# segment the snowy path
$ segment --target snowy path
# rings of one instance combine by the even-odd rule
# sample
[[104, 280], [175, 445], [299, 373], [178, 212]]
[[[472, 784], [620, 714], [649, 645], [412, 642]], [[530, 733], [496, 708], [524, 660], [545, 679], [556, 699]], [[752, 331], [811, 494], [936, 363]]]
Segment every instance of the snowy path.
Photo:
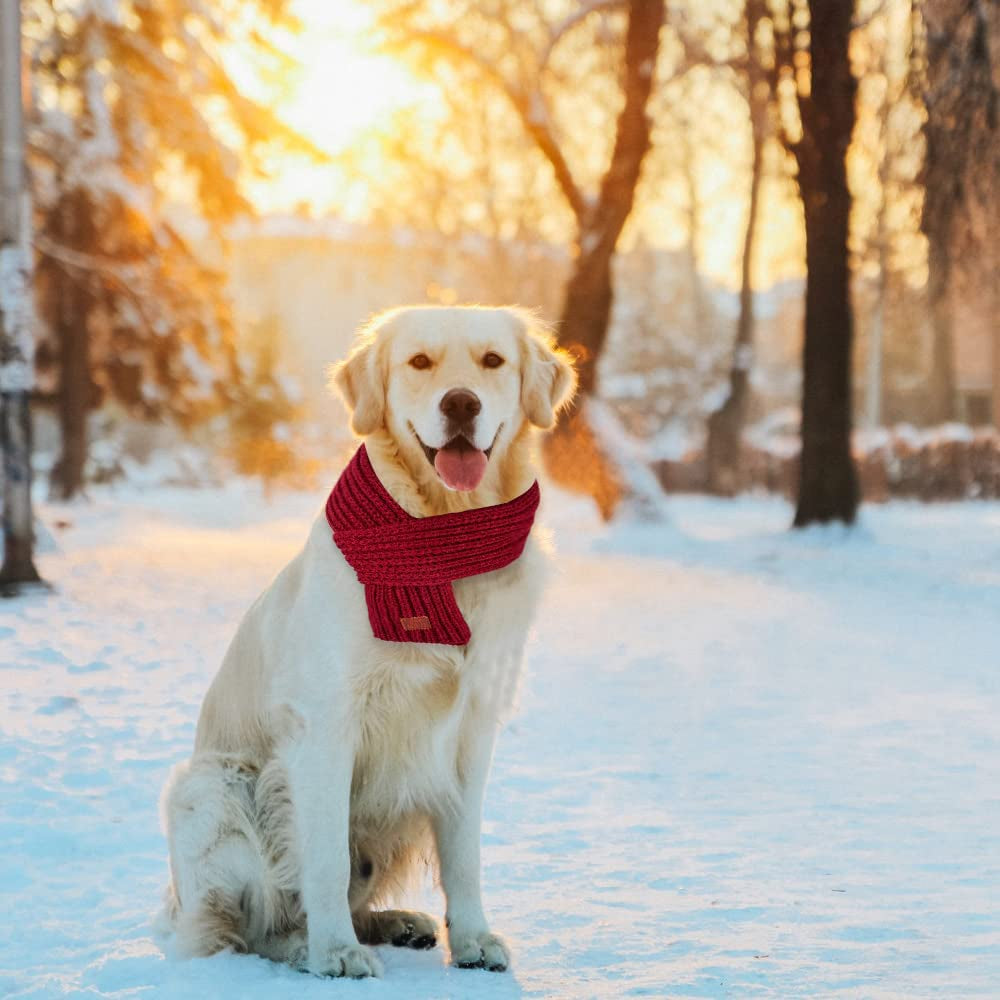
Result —
[[339, 983], [311, 979], [259, 959], [227, 955], [186, 963], [167, 959], [150, 927], [166, 872], [156, 799], [168, 767], [189, 751], [198, 704], [240, 613], [304, 537], [316, 498], [284, 496], [270, 506], [235, 486], [224, 492], [158, 491], [45, 512], [59, 545], [42, 563], [59, 593], [0, 603], [0, 996], [493, 998], [534, 997], [965, 997], [1000, 993], [1000, 505], [871, 508], [861, 533], [786, 534], [788, 510], [777, 501], [672, 500], [672, 526], [601, 528], [573, 503], [558, 512], [560, 565], [535, 632], [520, 713], [501, 739], [488, 798], [484, 848], [486, 897], [495, 925], [515, 946], [514, 977], [445, 969], [440, 950], [422, 955], [383, 949], [387, 974], [381, 982]]

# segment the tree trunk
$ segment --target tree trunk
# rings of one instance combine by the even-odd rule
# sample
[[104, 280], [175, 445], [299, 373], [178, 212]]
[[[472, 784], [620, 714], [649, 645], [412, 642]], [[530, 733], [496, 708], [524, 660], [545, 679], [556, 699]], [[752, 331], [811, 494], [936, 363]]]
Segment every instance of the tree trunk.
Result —
[[886, 253], [882, 248], [879, 253], [880, 261], [878, 278], [875, 287], [875, 298], [869, 317], [868, 351], [866, 359], [866, 373], [864, 426], [870, 429], [876, 429], [881, 425], [883, 417], [883, 368], [885, 317], [885, 302], [888, 286], [886, 266]]
[[748, 103], [752, 137], [751, 174], [748, 213], [742, 250], [740, 303], [727, 398], [721, 406], [709, 416], [706, 447], [707, 485], [710, 492], [730, 497], [740, 490], [742, 437], [750, 397], [750, 376], [753, 360], [754, 313], [753, 276], [754, 254], [763, 168], [763, 150], [767, 132], [767, 119], [770, 96], [756, 52], [757, 27], [764, 13], [763, 4], [752, 0], [747, 5]]
[[[993, 378], [992, 405], [992, 417], [994, 426], [1000, 430], [1000, 329], [994, 329], [992, 342]], [[993, 294], [994, 304], [994, 315], [1000, 315], [1000, 289], [995, 288]]]
[[0, 595], [15, 595], [23, 585], [40, 581], [33, 562], [33, 524], [31, 498], [30, 396], [34, 373], [30, 255], [28, 249], [29, 208], [24, 183], [24, 145], [22, 115], [20, 6], [17, 0], [0, 0], [0, 452], [3, 462], [3, 562], [0, 568]]
[[577, 265], [567, 286], [559, 329], [560, 342], [570, 348], [576, 360], [579, 377], [578, 396], [561, 418], [557, 427], [546, 437], [544, 446], [547, 469], [554, 479], [566, 488], [592, 496], [603, 518], [609, 520], [625, 493], [624, 479], [616, 463], [607, 455], [582, 409], [583, 397], [591, 395], [596, 388], [596, 365], [606, 337], [612, 302], [611, 266], [613, 247], [600, 246], [588, 253], [581, 251]]
[[864, 425], [869, 429], [879, 428], [884, 420], [884, 368], [886, 304], [889, 290], [889, 239], [886, 223], [887, 210], [885, 192], [887, 174], [880, 169], [880, 182], [882, 186], [881, 202], [878, 208], [877, 241], [878, 273], [874, 289], [874, 300], [870, 313], [867, 346], [864, 415]]
[[[935, 203], [940, 196], [929, 187], [925, 195], [924, 224], [928, 239], [928, 280], [927, 287], [931, 324], [931, 367], [928, 380], [928, 422], [941, 423], [955, 419], [956, 411], [954, 344], [952, 326], [951, 275], [949, 240], [950, 236], [950, 224], [942, 220], [942, 232], [937, 227], [937, 222], [930, 222], [946, 212], [943, 206], [939, 209]], [[931, 156], [932, 142], [928, 133], [927, 156]]]
[[[57, 335], [60, 363], [60, 383], [58, 399], [58, 411], [61, 440], [61, 453], [52, 471], [50, 496], [57, 500], [69, 500], [83, 491], [85, 467], [88, 453], [87, 424], [90, 392], [89, 347], [85, 315], [73, 312], [70, 306], [75, 297], [71, 287], [65, 300], [60, 302]], [[64, 279], [64, 287], [70, 283]]]
[[650, 144], [650, 123], [645, 110], [653, 81], [661, 29], [665, 15], [664, 0], [630, 0], [625, 49], [624, 85], [625, 103], [619, 117], [610, 165], [603, 179], [597, 204], [584, 207], [578, 217], [577, 262], [566, 288], [559, 326], [559, 342], [576, 356], [580, 383], [579, 401], [566, 412], [556, 430], [546, 438], [546, 462], [553, 477], [568, 488], [593, 495], [604, 517], [610, 517], [624, 493], [623, 477], [606, 456], [578, 404], [596, 389], [597, 365], [606, 340], [613, 298], [612, 263], [617, 241], [631, 211], [643, 161]]
[[[60, 375], [58, 401], [58, 411], [61, 439], [61, 453], [51, 473], [50, 492], [54, 500], [69, 500], [83, 491], [85, 466], [88, 454], [87, 420], [94, 394], [90, 368], [87, 291], [82, 283], [85, 279], [82, 275], [60, 272], [57, 285], [56, 332]], [[85, 229], [89, 226], [87, 201], [80, 194], [70, 196], [61, 213], [59, 239], [64, 246], [73, 247], [84, 244]]]
[[[688, 237], [685, 252], [691, 299], [691, 337], [693, 343], [703, 343], [708, 334], [710, 311], [703, 280], [699, 269], [702, 240], [701, 228], [702, 218], [698, 187], [698, 172], [691, 140], [689, 123], [686, 119], [682, 125], [680, 165], [687, 198], [686, 220]], [[688, 96], [690, 103], [695, 103]]]
[[4, 392], [0, 412], [0, 441], [4, 462], [4, 489], [3, 528], [4, 542], [3, 563], [0, 569], [0, 596], [16, 595], [24, 584], [38, 583], [40, 579], [33, 562], [33, 524], [31, 502], [31, 433], [29, 392]]
[[847, 182], [845, 159], [854, 126], [856, 82], [851, 72], [848, 51], [854, 0], [810, 0], [811, 93], [800, 97], [803, 136], [792, 148], [798, 164], [798, 179], [805, 217], [807, 270], [802, 404], [802, 443], [795, 527], [835, 520], [852, 523], [855, 519], [859, 496], [857, 476], [851, 453], [851, 357], [853, 321], [849, 295], [848, 235], [851, 198]]
[[892, 103], [887, 83], [887, 91], [879, 109], [879, 157], [878, 172], [879, 198], [876, 210], [876, 227], [875, 238], [878, 272], [874, 290], [875, 294], [869, 320], [865, 374], [864, 425], [869, 429], [879, 428], [883, 419], [885, 318], [889, 281], [890, 253], [890, 236], [888, 228], [888, 188], [892, 172], [891, 138], [888, 121]]
[[753, 360], [754, 302], [752, 283], [753, 252], [758, 216], [762, 161], [763, 138], [755, 134], [753, 145], [750, 199], [742, 256], [740, 304], [730, 377], [729, 393], [722, 406], [709, 416], [706, 452], [708, 490], [724, 496], [733, 496], [740, 488], [742, 432], [745, 424], [750, 392], [750, 375]]
[[[576, 360], [579, 379], [579, 389], [582, 394], [592, 394], [596, 388], [596, 368], [607, 334], [613, 297], [611, 268], [614, 250], [606, 241], [594, 247], [581, 247], [576, 265], [566, 287], [559, 325], [559, 341], [571, 350]], [[582, 242], [586, 245], [591, 233]]]

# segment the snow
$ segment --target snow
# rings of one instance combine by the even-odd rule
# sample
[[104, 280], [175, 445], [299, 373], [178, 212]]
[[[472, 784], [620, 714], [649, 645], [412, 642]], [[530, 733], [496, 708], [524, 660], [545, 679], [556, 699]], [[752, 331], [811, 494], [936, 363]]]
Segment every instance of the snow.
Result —
[[796, 407], [781, 407], [771, 412], [756, 423], [747, 428], [744, 433], [744, 438], [748, 443], [762, 451], [784, 458], [791, 458], [798, 455], [801, 447], [800, 429], [801, 423], [801, 411]]
[[[513, 976], [449, 969], [441, 954], [383, 949], [386, 977], [378, 982], [329, 983], [244, 955], [179, 962], [153, 924], [165, 878], [165, 845], [157, 821], [157, 798], [169, 766], [189, 752], [199, 701], [241, 613], [303, 539], [320, 497], [287, 493], [268, 504], [256, 489], [235, 482], [218, 489], [99, 492], [90, 504], [42, 507], [42, 518], [57, 541], [38, 561], [57, 591], [0, 603], [0, 662], [4, 678], [0, 755], [0, 995], [15, 997], [319, 998], [710, 997], [964, 997], [1000, 995], [1000, 794], [1000, 504], [892, 504], [865, 510], [861, 529], [787, 532], [791, 511], [781, 500], [670, 498], [668, 523], [599, 525], [588, 505], [546, 492], [546, 512], [561, 555], [532, 640], [520, 710], [500, 740], [487, 801], [483, 843], [485, 897], [495, 925], [514, 944]], [[440, 915], [441, 902], [429, 887], [423, 903]]]
[[660, 429], [646, 441], [646, 454], [648, 462], [667, 461], [681, 461], [691, 452], [703, 443], [704, 434], [694, 432], [688, 421], [681, 419], [667, 420]]
[[627, 489], [627, 495], [622, 507], [632, 519], [646, 521], [663, 520], [666, 515], [666, 498], [645, 454], [644, 445], [628, 434], [612, 408], [606, 401], [593, 397], [585, 401], [585, 416], [606, 454], [613, 454]]
[[[949, 444], [987, 444], [996, 440], [998, 431], [991, 427], [972, 427], [967, 424], [951, 423], [918, 428], [906, 423], [899, 423], [894, 425], [855, 429], [852, 433], [852, 445], [856, 454], [869, 455], [878, 451], [898, 452], [938, 449]], [[775, 409], [745, 430], [744, 437], [747, 442], [759, 450], [784, 458], [796, 457], [800, 450], [800, 435], [801, 413], [798, 407], [788, 406]]]

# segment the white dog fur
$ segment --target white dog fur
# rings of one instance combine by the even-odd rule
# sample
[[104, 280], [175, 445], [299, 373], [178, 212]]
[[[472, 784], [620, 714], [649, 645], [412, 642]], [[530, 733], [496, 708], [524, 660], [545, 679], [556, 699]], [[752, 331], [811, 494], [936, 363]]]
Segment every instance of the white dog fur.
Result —
[[[473, 636], [467, 647], [383, 642], [372, 636], [362, 586], [335, 545], [321, 512], [302, 550], [249, 609], [202, 704], [193, 756], [173, 770], [162, 803], [171, 859], [168, 910], [180, 954], [206, 955], [227, 947], [254, 952], [325, 976], [378, 976], [379, 960], [368, 944], [389, 943], [426, 948], [435, 942], [436, 924], [428, 915], [381, 909], [425, 862], [438, 865], [453, 964], [501, 970], [509, 965], [508, 947], [489, 929], [480, 898], [480, 815], [496, 731], [514, 696], [526, 634], [540, 592], [542, 557], [537, 539], [531, 537], [521, 558], [505, 569], [454, 582], [455, 595]], [[349, 357], [332, 373], [381, 482], [404, 509], [417, 517], [505, 502], [522, 493], [536, 477], [532, 441], [535, 428], [550, 428], [576, 386], [572, 366], [531, 315], [517, 309], [412, 307], [386, 312], [363, 329]], [[448, 443], [440, 399], [452, 388], [469, 389], [482, 401], [471, 442], [483, 451], [494, 442], [484, 479], [475, 490], [460, 493], [446, 489], [417, 439], [434, 449]]]

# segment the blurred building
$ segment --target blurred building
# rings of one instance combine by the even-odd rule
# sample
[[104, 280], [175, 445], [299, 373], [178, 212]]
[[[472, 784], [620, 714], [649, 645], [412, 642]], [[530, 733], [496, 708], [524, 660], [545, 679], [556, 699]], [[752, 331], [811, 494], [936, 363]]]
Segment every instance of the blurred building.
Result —
[[[557, 319], [570, 262], [565, 250], [548, 245], [496, 241], [467, 234], [457, 237], [294, 216], [274, 216], [239, 224], [232, 232], [228, 265], [236, 308], [245, 336], [277, 340], [284, 368], [297, 376], [312, 402], [325, 398], [325, 367], [345, 354], [358, 327], [375, 312], [404, 303], [514, 303], [537, 309], [546, 320]], [[688, 251], [639, 246], [615, 257], [615, 304], [600, 376], [601, 393], [615, 405], [631, 432], [644, 439], [673, 433], [679, 423], [698, 433], [725, 391], [738, 306], [738, 295], [709, 281], [692, 267]], [[758, 292], [754, 300], [757, 322], [752, 378], [754, 397], [751, 420], [799, 403], [804, 285], [793, 279]], [[886, 423], [924, 423], [931, 332], [923, 292], [899, 282], [890, 291], [886, 312], [883, 414]], [[955, 337], [960, 417], [973, 425], [993, 421], [998, 325], [971, 300], [960, 305]], [[861, 387], [873, 286], [862, 278], [855, 283], [857, 385]]]
[[993, 311], [987, 299], [997, 296], [995, 289], [970, 290], [969, 296], [956, 296], [953, 302], [954, 318], [953, 328], [958, 419], [973, 426], [991, 424], [1000, 428], [1000, 318]]
[[547, 320], [557, 316], [568, 260], [565, 254], [550, 247], [499, 242], [468, 235], [452, 238], [402, 229], [386, 230], [327, 219], [275, 216], [241, 224], [231, 234], [229, 269], [236, 310], [243, 327], [276, 331], [286, 366], [299, 376], [308, 396], [317, 400], [325, 390], [325, 367], [344, 356], [358, 327], [374, 313], [400, 304], [475, 302], [487, 304], [517, 304], [538, 309]]

